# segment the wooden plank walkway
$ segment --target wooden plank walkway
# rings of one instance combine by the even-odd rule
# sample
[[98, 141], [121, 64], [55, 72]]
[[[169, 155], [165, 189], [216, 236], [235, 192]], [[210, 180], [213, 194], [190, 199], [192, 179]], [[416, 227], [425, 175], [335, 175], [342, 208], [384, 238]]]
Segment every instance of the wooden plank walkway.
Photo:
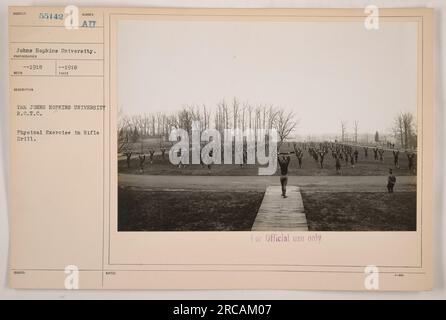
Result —
[[251, 231], [308, 231], [308, 227], [302, 199], [299, 187], [295, 186], [287, 186], [287, 198], [281, 198], [281, 186], [269, 186], [266, 190], [263, 200], [258, 212]]

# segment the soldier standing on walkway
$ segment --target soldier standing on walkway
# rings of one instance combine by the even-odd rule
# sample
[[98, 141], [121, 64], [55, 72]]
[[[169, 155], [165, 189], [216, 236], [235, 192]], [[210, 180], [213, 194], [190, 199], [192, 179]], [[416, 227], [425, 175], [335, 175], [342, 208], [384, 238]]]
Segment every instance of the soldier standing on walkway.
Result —
[[280, 167], [281, 173], [280, 179], [282, 190], [282, 197], [284, 198], [288, 197], [286, 195], [286, 187], [288, 180], [288, 175], [287, 177], [288, 171], [288, 166], [290, 162], [290, 156], [288, 155], [278, 156], [278, 162]]

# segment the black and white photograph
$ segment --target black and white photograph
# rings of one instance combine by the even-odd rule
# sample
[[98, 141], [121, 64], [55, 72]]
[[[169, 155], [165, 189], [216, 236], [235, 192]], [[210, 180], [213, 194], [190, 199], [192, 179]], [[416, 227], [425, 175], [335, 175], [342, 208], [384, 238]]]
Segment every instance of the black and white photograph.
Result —
[[196, 231], [417, 231], [417, 141], [421, 129], [417, 109], [418, 89], [417, 23], [381, 21], [376, 28], [367, 28], [363, 21], [336, 21], [316, 22], [294, 21], [191, 21], [178, 19], [170, 21], [120, 20], [117, 31], [117, 70], [118, 124], [117, 128], [118, 190], [118, 232]]
[[[4, 282], [0, 295], [15, 298], [95, 299], [100, 298], [172, 298], [179, 302], [163, 306], [166, 317], [272, 315], [287, 310], [268, 303], [269, 299], [409, 299], [444, 298], [444, 249], [444, 126], [443, 53], [446, 35], [440, 32], [446, 8], [440, 0], [358, 2], [346, 1], [207, 1], [123, 3], [118, 0], [96, 6], [75, 1], [65, 5], [5, 5], [4, 75], [6, 140], [5, 192], [0, 205], [4, 241], [0, 252]], [[194, 299], [216, 300], [213, 304], [193, 303]]]

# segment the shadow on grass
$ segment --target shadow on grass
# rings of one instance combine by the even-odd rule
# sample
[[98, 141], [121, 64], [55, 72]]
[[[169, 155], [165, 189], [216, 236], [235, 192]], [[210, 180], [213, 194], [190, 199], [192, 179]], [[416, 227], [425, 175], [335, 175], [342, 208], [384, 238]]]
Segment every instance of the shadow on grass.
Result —
[[416, 231], [416, 192], [399, 192], [390, 194], [377, 192], [322, 192], [320, 193], [303, 191], [302, 196], [307, 220], [310, 231]]
[[148, 191], [137, 189], [118, 187], [118, 231], [250, 231], [263, 198], [264, 192], [217, 192], [195, 191]]

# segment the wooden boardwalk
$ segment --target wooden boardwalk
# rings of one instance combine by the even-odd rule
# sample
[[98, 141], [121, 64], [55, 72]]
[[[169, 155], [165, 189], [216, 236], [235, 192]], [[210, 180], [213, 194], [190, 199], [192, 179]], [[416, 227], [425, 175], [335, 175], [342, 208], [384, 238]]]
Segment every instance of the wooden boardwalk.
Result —
[[287, 186], [287, 198], [281, 198], [281, 186], [269, 186], [266, 190], [263, 200], [258, 212], [251, 231], [308, 231], [308, 227], [302, 199], [299, 187], [295, 186]]

